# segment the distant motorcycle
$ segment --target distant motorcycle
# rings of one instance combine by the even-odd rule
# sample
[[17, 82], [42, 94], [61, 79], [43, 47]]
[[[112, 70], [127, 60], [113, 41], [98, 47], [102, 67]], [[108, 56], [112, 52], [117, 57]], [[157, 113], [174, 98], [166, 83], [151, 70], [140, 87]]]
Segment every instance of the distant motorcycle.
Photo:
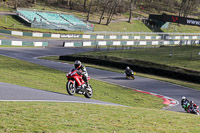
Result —
[[[77, 69], [72, 69], [68, 74], [67, 72], [66, 76], [68, 80], [68, 81], [66, 85], [66, 89], [69, 95], [74, 95], [75, 93], [84, 95], [87, 98], [91, 98], [93, 95], [93, 90], [91, 86], [90, 87], [90, 84], [88, 88], [87, 86], [83, 79], [82, 80], [82, 75], [80, 75], [78, 70]], [[88, 80], [90, 80], [90, 78], [88, 75]]]
[[130, 72], [132, 73], [127, 75], [128, 74], [124, 73], [125, 74], [127, 79], [133, 79], [134, 81], [136, 73], [134, 72]]

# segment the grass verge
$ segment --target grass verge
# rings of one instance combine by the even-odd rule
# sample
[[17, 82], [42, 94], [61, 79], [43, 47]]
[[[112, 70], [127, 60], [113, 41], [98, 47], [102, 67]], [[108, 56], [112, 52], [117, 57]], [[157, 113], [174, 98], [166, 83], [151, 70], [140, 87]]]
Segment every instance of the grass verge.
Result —
[[111, 106], [97, 105], [86, 104], [70, 103], [44, 103], [36, 102], [38, 103], [30, 102], [0, 102], [1, 109], [0, 110], [0, 115], [1, 119], [0, 124], [0, 132], [56, 132], [61, 133], [65, 132], [72, 133], [80, 132], [95, 133], [107, 132], [114, 133], [120, 132], [121, 133], [146, 132], [172, 133], [177, 133], [181, 132], [188, 133], [194, 132], [195, 133], [200, 132], [200, 119], [197, 119], [197, 116], [191, 114], [187, 115], [185, 113], [181, 113], [159, 110], [142, 108], [128, 107]]
[[162, 29], [163, 32], [168, 32], [177, 33], [175, 32], [180, 33], [200, 33], [200, 27], [198, 26], [194, 26], [188, 25], [178, 24], [172, 23], [170, 24], [168, 29]]
[[[67, 93], [65, 89], [65, 87], [67, 80], [65, 76], [65, 73], [57, 70], [45, 67], [30, 63], [15, 59], [6, 57], [4, 56], [0, 56], [0, 82], [4, 82], [18, 85], [23, 86], [45, 90], [62, 93]], [[119, 86], [113, 85], [103, 82], [92, 79], [89, 81], [92, 86], [94, 90], [94, 96], [91, 98], [94, 99], [109, 102], [121, 104], [125, 105], [138, 107], [142, 106], [148, 108], [155, 108], [160, 109], [166, 106], [162, 104], [162, 99], [157, 98], [153, 96], [139, 93], [134, 91], [131, 90], [133, 89], [124, 88]], [[78, 95], [81, 96], [83, 95]]]
[[103, 25], [95, 24], [94, 29], [96, 31], [104, 31], [119, 32], [152, 32], [149, 28], [145, 26], [145, 24], [140, 21], [136, 20], [133, 20], [131, 24], [127, 22], [117, 22], [111, 23], [108, 25]]

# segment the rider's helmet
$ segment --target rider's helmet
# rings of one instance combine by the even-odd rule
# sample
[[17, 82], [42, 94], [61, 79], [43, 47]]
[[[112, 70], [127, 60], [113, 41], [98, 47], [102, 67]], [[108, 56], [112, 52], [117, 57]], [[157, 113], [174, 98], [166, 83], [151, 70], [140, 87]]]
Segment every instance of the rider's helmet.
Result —
[[190, 105], [194, 104], [194, 101], [190, 101]]
[[130, 69], [127, 65], [126, 69], [129, 70]]
[[74, 64], [75, 69], [79, 69], [81, 66], [82, 65], [80, 61], [78, 60], [76, 60]]
[[184, 96], [183, 95], [182, 100], [185, 100], [187, 98]]

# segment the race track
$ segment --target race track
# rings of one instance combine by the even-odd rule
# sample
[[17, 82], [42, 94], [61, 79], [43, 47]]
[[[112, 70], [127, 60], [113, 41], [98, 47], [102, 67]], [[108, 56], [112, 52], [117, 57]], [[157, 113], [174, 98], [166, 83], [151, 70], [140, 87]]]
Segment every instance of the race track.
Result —
[[[87, 68], [89, 74], [92, 78], [124, 86], [141, 90], [158, 94], [166, 96], [175, 99], [180, 102], [181, 98], [184, 94], [188, 99], [193, 100], [199, 105], [200, 105], [200, 101], [199, 97], [200, 95], [200, 91], [195, 90], [193, 89], [180, 86], [156, 80], [146, 78], [138, 77], [133, 81], [134, 80], [129, 80], [125, 79], [123, 74], [119, 73], [100, 70], [92, 68]], [[19, 59], [37, 64], [38, 64], [49, 67], [66, 72], [70, 70], [73, 66], [69, 64], [65, 64], [56, 62], [37, 59], [37, 57], [55, 55], [63, 55], [84, 52], [90, 51], [93, 49], [87, 48], [73, 48], [53, 47], [49, 47], [45, 48], [0, 48], [0, 54], [3, 55]], [[97, 102], [101, 103], [102, 102], [90, 99], [76, 97], [72, 97], [67, 95], [61, 94], [57, 95], [61, 95], [65, 98], [61, 99], [57, 99], [56, 97], [52, 96], [45, 98], [47, 99], [42, 99], [42, 97], [38, 98], [34, 96], [30, 99], [26, 99], [29, 100], [50, 100], [54, 101], [58, 100], [69, 101], [81, 101], [88, 100], [85, 102], [90, 102], [94, 101], [94, 103]], [[23, 97], [23, 94], [16, 96], [13, 98], [14, 93], [5, 92], [9, 90], [8, 89], [1, 90], [8, 85], [4, 84], [4, 83], [0, 83], [1, 87], [0, 87], [1, 92], [0, 93], [0, 100], [20, 100], [19, 97]], [[183, 112], [183, 110], [180, 105], [178, 105], [167, 109], [174, 111]], [[6, 95], [3, 93], [7, 93], [7, 98], [2, 98]], [[34, 95], [40, 95], [35, 91]], [[48, 92], [42, 91], [45, 93], [50, 93], [52, 92]], [[26, 90], [32, 91], [32, 89], [28, 89]], [[5, 86], [3, 87], [2, 88], [2, 84]], [[110, 103], [104, 103], [107, 104], [112, 104]], [[52, 94], [48, 94], [46, 95], [50, 95]], [[20, 90], [20, 87], [16, 87], [19, 88]]]

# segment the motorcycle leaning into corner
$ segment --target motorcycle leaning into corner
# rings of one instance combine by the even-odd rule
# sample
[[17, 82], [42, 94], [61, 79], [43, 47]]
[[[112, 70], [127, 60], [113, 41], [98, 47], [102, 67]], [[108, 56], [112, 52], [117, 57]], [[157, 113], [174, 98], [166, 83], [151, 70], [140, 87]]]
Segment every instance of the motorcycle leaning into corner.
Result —
[[125, 74], [127, 79], [133, 79], [134, 81], [135, 77], [134, 75], [137, 74], [131, 69], [129, 69], [131, 68], [127, 66], [124, 72], [124, 74]]
[[127, 79], [133, 79], [134, 81], [136, 73], [135, 72], [131, 72], [130, 74], [123, 73], [125, 74]]
[[[69, 95], [74, 95], [75, 93], [84, 95], [87, 98], [91, 98], [93, 95], [93, 91], [91, 86], [89, 85], [88, 84], [88, 88], [82, 77], [83, 76], [79, 74], [81, 73], [76, 69], [72, 69], [69, 73], [66, 74], [66, 76], [68, 80], [67, 84], [66, 85], [66, 89]], [[90, 80], [90, 78], [88, 75], [88, 80]]]
[[198, 115], [200, 115], [200, 111], [198, 110], [199, 106], [198, 107], [195, 103], [196, 106], [195, 106], [192, 108], [191, 109], [189, 105], [188, 110], [187, 112], [190, 113]]
[[186, 112], [190, 104], [188, 103], [190, 102], [186, 102], [182, 105], [182, 109], [183, 107]]

